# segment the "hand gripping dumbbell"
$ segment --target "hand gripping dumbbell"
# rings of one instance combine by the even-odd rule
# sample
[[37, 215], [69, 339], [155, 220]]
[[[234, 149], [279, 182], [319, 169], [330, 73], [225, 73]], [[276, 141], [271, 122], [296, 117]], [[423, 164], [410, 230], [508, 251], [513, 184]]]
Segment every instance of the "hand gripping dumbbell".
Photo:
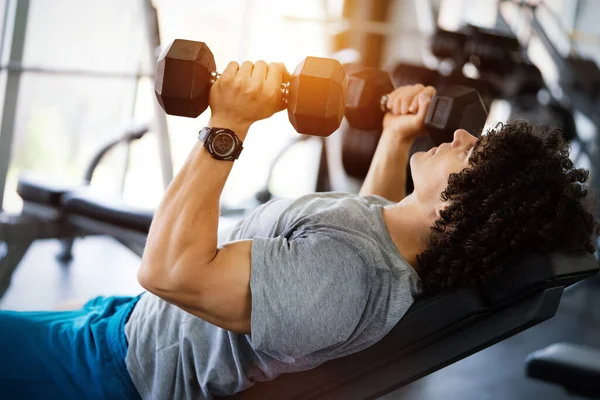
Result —
[[[327, 136], [334, 132], [339, 126], [344, 114], [347, 85], [347, 76], [342, 66], [337, 60], [307, 56], [296, 68], [289, 81], [282, 83], [282, 100], [287, 106], [289, 119], [297, 132], [310, 135]], [[158, 59], [155, 83], [155, 93], [160, 104], [167, 114], [195, 118], [205, 111], [208, 105], [210, 87], [219, 77], [212, 52], [205, 43], [186, 40], [176, 39], [166, 48]]]
[[[462, 86], [451, 86], [439, 89], [431, 102], [425, 120], [425, 126], [435, 146], [442, 143], [451, 141], [455, 130], [461, 128], [468, 131], [475, 136], [479, 136], [487, 118], [487, 112], [479, 94], [475, 89]], [[348, 78], [348, 92], [346, 104], [346, 117], [350, 125], [355, 128], [367, 131], [381, 128], [384, 115], [387, 111], [387, 94], [393, 91], [394, 87], [391, 80], [386, 72], [373, 68], [368, 68], [352, 74]]]
[[[342, 162], [347, 173], [351, 176], [361, 179], [365, 177], [380, 138], [384, 114], [388, 111], [386, 107], [387, 99], [386, 95], [395, 89], [386, 72], [372, 68], [368, 68], [349, 75], [348, 80], [348, 92], [346, 106], [346, 117], [350, 127], [344, 131], [342, 142]], [[487, 113], [481, 98], [476, 90], [463, 86], [448, 86], [438, 90], [431, 102], [425, 118], [425, 126], [431, 140], [422, 141], [415, 143], [414, 150], [421, 151], [453, 140], [453, 134], [455, 130], [461, 128], [478, 137], [481, 133], [487, 118]]]

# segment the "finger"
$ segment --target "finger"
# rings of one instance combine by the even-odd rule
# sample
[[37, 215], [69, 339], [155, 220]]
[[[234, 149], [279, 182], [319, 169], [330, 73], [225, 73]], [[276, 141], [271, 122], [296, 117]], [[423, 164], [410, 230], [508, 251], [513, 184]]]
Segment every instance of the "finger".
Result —
[[385, 107], [386, 105], [386, 110], [391, 112], [393, 110], [394, 98], [394, 94], [393, 92], [386, 95], [387, 97]]
[[284, 76], [289, 75], [286, 70], [282, 63], [270, 63], [268, 66], [265, 88], [268, 92], [272, 94], [273, 98], [281, 99], [281, 91], [282, 83], [284, 80]]
[[235, 76], [239, 69], [239, 64], [235, 61], [231, 61], [223, 71], [221, 75], [221, 79], [229, 79]]
[[386, 102], [386, 107], [389, 111], [393, 110], [396, 99], [402, 95], [402, 92], [406, 90], [407, 86], [402, 86], [397, 88], [390, 93], [388, 95], [387, 104]]
[[412, 107], [410, 111], [410, 112], [415, 113], [417, 113], [419, 105], [419, 100], [420, 102], [422, 98], [430, 102], [434, 96], [436, 92], [436, 91], [433, 87], [429, 86], [425, 88], [419, 93], [419, 94], [414, 97], [413, 102], [414, 106], [410, 106]]
[[292, 75], [287, 69], [284, 64], [285, 63], [279, 63], [283, 71], [282, 74], [282, 82], [286, 83], [290, 81], [292, 77]]
[[252, 74], [252, 70], [253, 72], [254, 65], [252, 62], [248, 61], [244, 61], [240, 67], [236, 75], [239, 76], [246, 77], [250, 77]]
[[431, 98], [433, 98], [434, 97], [436, 93], [436, 89], [432, 86], [428, 86], [424, 88], [422, 92], [423, 93]]
[[395, 104], [398, 99], [404, 97], [408, 93], [410, 93], [413, 89], [413, 85], [404, 85], [406, 86], [401, 86], [397, 88], [388, 95], [388, 101], [386, 105], [388, 109], [389, 110], [393, 110]]
[[401, 114], [405, 114], [409, 112], [409, 107], [413, 100], [416, 95], [423, 90], [424, 86], [420, 84], [416, 84], [409, 87], [407, 89], [403, 94], [401, 105]]
[[415, 113], [419, 110], [418, 109], [419, 96], [423, 94], [429, 97], [430, 99], [435, 95], [436, 91], [432, 86], [426, 86], [419, 94], [414, 96], [413, 99], [409, 108], [409, 112], [411, 113]]
[[386, 103], [387, 108], [389, 111], [393, 111], [394, 109], [395, 104], [400, 101], [403, 95], [403, 93], [406, 89], [404, 86], [403, 88], [394, 90], [394, 91], [389, 94], [388, 93], [387, 105]]
[[394, 115], [401, 115], [402, 113], [401, 109], [402, 103], [402, 96], [397, 96], [394, 100], [392, 105], [392, 109], [391, 110]]
[[415, 113], [417, 112], [418, 108], [418, 102], [419, 96], [414, 96], [409, 107], [409, 112], [414, 114]]
[[432, 99], [432, 97], [429, 93], [425, 92], [422, 92], [417, 96], [418, 100], [418, 111], [417, 115], [420, 120], [424, 120], [430, 104]]
[[257, 78], [262, 80], [266, 79], [267, 76], [268, 66], [265, 61], [260, 60], [255, 63], [254, 62], [254, 67], [252, 72], [252, 76], [253, 78]]

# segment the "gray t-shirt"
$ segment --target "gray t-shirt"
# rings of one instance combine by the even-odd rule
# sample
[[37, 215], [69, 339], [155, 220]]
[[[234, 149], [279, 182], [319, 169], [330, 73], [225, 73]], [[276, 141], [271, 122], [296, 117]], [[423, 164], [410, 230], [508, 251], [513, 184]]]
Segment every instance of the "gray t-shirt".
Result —
[[199, 399], [232, 394], [246, 389], [258, 381], [272, 380], [281, 374], [311, 369], [329, 360], [360, 351], [379, 341], [394, 327], [413, 303], [413, 296], [419, 292], [419, 279], [415, 271], [400, 254], [388, 233], [382, 214], [383, 206], [391, 203], [378, 196], [360, 196], [338, 193], [320, 193], [303, 196], [294, 200], [274, 200], [258, 208], [250, 216], [233, 227], [229, 240], [252, 239], [252, 259], [250, 284], [252, 299], [251, 334], [237, 334], [215, 326], [176, 307], [149, 293], [142, 296], [125, 327], [129, 348], [125, 362], [136, 388], [144, 399]]

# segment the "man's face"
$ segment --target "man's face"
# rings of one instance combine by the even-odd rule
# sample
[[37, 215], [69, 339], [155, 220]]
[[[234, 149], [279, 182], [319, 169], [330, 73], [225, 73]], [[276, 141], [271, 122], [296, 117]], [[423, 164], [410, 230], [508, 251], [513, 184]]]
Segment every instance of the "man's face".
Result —
[[448, 182], [449, 175], [453, 173], [457, 173], [470, 166], [468, 162], [473, 150], [478, 139], [464, 130], [460, 129], [454, 132], [454, 140], [450, 143], [443, 143], [439, 147], [435, 147], [427, 152], [417, 152], [410, 158], [410, 163], [414, 185], [414, 192], [418, 199], [423, 203], [438, 204], [442, 192], [446, 189]]

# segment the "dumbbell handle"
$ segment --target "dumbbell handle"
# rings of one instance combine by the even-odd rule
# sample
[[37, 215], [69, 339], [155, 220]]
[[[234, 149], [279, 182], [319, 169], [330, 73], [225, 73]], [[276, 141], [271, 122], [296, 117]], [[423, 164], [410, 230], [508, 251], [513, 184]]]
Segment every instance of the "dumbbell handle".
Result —
[[[289, 81], [287, 82], [283, 82], [281, 83], [281, 87], [282, 101], [286, 104], [288, 103], [289, 91], [290, 83]], [[214, 71], [212, 72], [211, 73], [211, 77], [210, 81], [211, 85], [215, 83], [221, 76], [221, 73]]]
[[385, 95], [383, 95], [380, 100], [380, 108], [382, 112], [392, 111], [387, 107], [388, 96], [387, 94]]

